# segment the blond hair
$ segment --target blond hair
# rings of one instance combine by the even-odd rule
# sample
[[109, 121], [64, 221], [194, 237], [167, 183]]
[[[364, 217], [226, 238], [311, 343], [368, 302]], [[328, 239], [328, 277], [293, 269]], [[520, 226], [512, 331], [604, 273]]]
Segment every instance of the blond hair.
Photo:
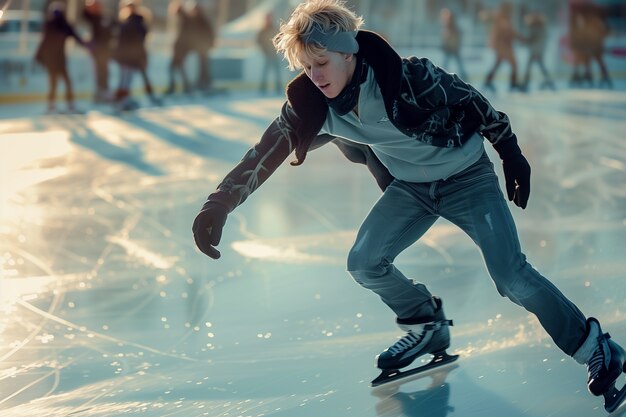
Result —
[[273, 43], [278, 53], [284, 55], [290, 70], [295, 70], [303, 67], [299, 57], [303, 54], [310, 58], [315, 58], [327, 50], [317, 43], [305, 43], [303, 39], [311, 34], [315, 25], [327, 33], [352, 32], [357, 30], [363, 25], [364, 20], [346, 7], [344, 1], [338, 0], [309, 0], [297, 6], [286, 23], [282, 23], [278, 33], [273, 39]]

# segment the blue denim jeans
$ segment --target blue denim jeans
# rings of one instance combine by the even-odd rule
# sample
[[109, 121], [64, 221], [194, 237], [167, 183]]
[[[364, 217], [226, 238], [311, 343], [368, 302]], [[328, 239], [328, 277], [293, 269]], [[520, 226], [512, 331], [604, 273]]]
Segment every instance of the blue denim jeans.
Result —
[[531, 266], [522, 252], [514, 222], [490, 160], [485, 152], [475, 164], [448, 179], [427, 183], [411, 183], [395, 179], [374, 206], [362, 224], [348, 258], [348, 270], [358, 283], [378, 294], [400, 319], [427, 321], [434, 316], [432, 296], [424, 284], [408, 279], [392, 264], [397, 255], [420, 238], [440, 216], [464, 230], [479, 247], [490, 275], [500, 294], [535, 314], [544, 328], [560, 349], [571, 357], [586, 337], [586, 319], [582, 312], [551, 283]]

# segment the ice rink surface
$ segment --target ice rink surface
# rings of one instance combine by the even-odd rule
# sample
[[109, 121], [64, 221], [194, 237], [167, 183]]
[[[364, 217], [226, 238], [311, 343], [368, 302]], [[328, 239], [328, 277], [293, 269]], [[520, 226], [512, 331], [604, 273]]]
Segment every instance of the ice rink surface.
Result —
[[[456, 228], [440, 219], [424, 238], [401, 255], [396, 263], [407, 275], [427, 283], [432, 292], [443, 297], [447, 315], [454, 321], [451, 351], [461, 355], [455, 366], [395, 385], [373, 389], [368, 384], [378, 374], [373, 358], [400, 336], [391, 313], [377, 297], [354, 282], [346, 271], [345, 259], [359, 225], [380, 192], [365, 168], [347, 162], [332, 144], [310, 153], [303, 167], [284, 165], [230, 217], [220, 247], [223, 259], [213, 262], [195, 249], [190, 224], [208, 194], [258, 137], [283, 104], [279, 98], [234, 93], [209, 99], [170, 100], [164, 108], [146, 108], [118, 117], [101, 107], [82, 115], [43, 115], [43, 108], [7, 106], [0, 110], [0, 415], [4, 417], [62, 416], [361, 417], [605, 417], [602, 401], [586, 392], [586, 370], [556, 348], [533, 316], [498, 295], [472, 242]], [[527, 259], [590, 316], [598, 317], [612, 337], [626, 345], [626, 91], [622, 90], [567, 90], [490, 96], [495, 107], [507, 112], [533, 170], [531, 199], [525, 211], [511, 205]], [[624, 406], [613, 415], [626, 415]]]

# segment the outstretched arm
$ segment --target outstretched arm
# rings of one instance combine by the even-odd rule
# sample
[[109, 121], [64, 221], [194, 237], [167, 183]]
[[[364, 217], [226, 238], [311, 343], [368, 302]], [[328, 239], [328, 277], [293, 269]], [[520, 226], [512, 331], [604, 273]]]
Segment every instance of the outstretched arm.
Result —
[[195, 219], [192, 228], [196, 244], [201, 251], [211, 258], [216, 259], [220, 257], [220, 252], [214, 247], [219, 244], [228, 213], [244, 202], [285, 160], [294, 149], [297, 138], [292, 121], [283, 113], [280, 117], [276, 118], [265, 131], [260, 141], [248, 151], [234, 169], [230, 171], [219, 185], [216, 191], [210, 195]]

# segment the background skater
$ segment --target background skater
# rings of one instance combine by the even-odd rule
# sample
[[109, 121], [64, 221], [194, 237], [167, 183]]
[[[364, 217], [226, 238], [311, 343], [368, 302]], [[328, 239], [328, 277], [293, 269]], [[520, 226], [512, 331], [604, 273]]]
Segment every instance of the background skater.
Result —
[[59, 1], [54, 1], [47, 6], [43, 30], [43, 34], [35, 55], [35, 60], [45, 68], [48, 75], [49, 85], [47, 101], [48, 105], [47, 111], [50, 113], [56, 112], [56, 92], [59, 78], [63, 80], [65, 85], [65, 96], [67, 104], [67, 111], [71, 113], [77, 112], [74, 103], [74, 97], [72, 83], [67, 67], [67, 61], [65, 49], [66, 41], [70, 37], [75, 39], [80, 45], [85, 46], [84, 42], [78, 35], [73, 27], [68, 22], [65, 16], [65, 4]]

